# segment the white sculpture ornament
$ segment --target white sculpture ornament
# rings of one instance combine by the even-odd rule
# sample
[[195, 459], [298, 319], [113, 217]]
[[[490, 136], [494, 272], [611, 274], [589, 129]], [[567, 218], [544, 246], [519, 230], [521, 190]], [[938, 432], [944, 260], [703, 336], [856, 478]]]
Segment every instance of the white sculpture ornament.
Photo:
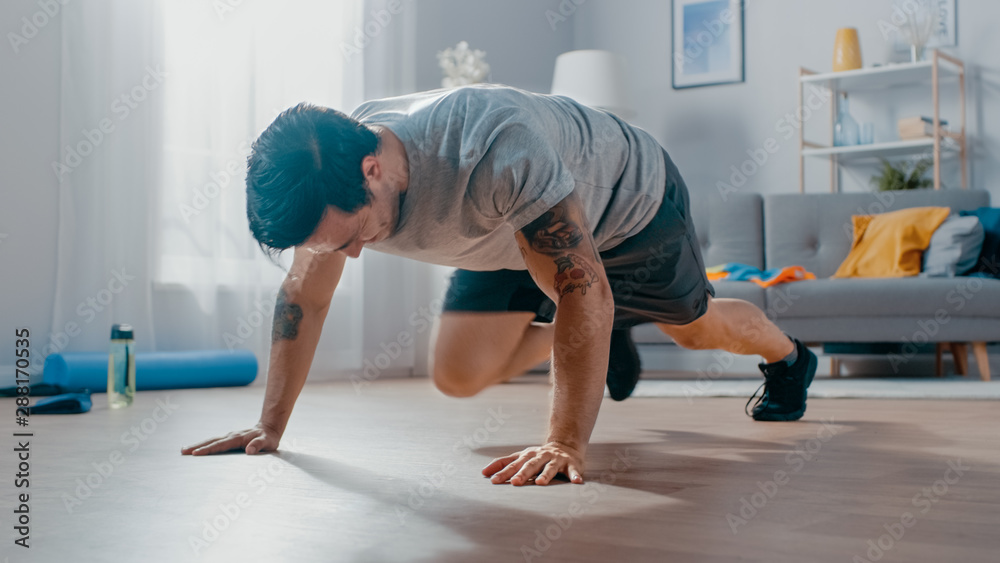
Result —
[[467, 41], [461, 41], [454, 47], [438, 52], [437, 57], [444, 76], [442, 80], [442, 88], [453, 88], [465, 85], [483, 82], [490, 72], [490, 66], [485, 60], [486, 53], [481, 50], [470, 49]]

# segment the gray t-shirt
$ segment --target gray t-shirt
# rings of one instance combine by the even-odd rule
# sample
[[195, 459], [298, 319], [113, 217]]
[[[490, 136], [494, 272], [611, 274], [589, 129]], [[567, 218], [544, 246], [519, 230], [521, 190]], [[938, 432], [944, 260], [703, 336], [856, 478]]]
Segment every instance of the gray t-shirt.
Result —
[[398, 229], [392, 236], [367, 248], [418, 260], [470, 270], [527, 269], [513, 235], [575, 190], [582, 201], [599, 251], [609, 250], [640, 231], [652, 218], [663, 196], [665, 180], [664, 151], [651, 135], [604, 111], [588, 108], [566, 97], [536, 94], [497, 85], [477, 85], [448, 90], [439, 90], [367, 102], [351, 114], [364, 124], [385, 126], [400, 138], [406, 149], [409, 162], [409, 184], [401, 205]]

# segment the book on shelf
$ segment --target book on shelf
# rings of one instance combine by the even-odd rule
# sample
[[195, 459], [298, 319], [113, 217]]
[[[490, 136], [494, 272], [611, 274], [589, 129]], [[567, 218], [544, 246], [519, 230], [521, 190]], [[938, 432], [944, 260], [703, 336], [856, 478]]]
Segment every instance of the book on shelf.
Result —
[[[898, 129], [899, 135], [902, 140], [908, 140], [932, 137], [934, 134], [934, 127], [933, 118], [922, 116], [915, 116], [901, 119], [898, 122]], [[946, 131], [948, 122], [942, 119], [940, 123], [942, 131]]]

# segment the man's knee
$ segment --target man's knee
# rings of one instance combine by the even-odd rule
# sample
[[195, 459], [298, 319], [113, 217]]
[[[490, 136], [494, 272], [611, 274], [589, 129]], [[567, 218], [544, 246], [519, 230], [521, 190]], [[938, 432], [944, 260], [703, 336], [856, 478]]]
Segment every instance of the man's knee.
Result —
[[449, 397], [462, 398], [472, 397], [482, 391], [484, 386], [481, 382], [466, 370], [458, 369], [444, 365], [437, 364], [433, 367], [432, 374], [432, 378], [434, 383], [438, 390]]
[[684, 348], [694, 350], [701, 350], [713, 347], [708, 342], [708, 340], [698, 331], [677, 331], [672, 336], [672, 337], [676, 344]]
[[714, 341], [706, 331], [701, 327], [689, 325], [679, 326], [675, 325], [664, 331], [674, 340], [677, 345], [687, 349], [696, 350], [712, 349], [716, 347]]

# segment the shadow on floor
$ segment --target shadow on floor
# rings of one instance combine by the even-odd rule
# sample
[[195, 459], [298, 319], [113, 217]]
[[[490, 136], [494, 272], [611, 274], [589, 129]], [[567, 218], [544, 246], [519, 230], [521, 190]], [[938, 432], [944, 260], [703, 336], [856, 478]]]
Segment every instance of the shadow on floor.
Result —
[[[385, 532], [380, 542], [356, 553], [356, 561], [394, 560], [407, 545], [434, 549], [436, 538], [421, 536], [424, 525], [451, 530], [466, 548], [436, 552], [426, 561], [513, 560], [635, 561], [650, 560], [728, 560], [745, 552], [750, 560], [776, 560], [771, 549], [758, 543], [748, 547], [744, 540], [755, 535], [754, 528], [773, 534], [779, 529], [782, 540], [810, 542], [815, 534], [800, 531], [819, 526], [835, 535], [838, 527], [867, 525], [876, 537], [883, 518], [869, 515], [870, 523], [852, 513], [852, 504], [882, 502], [882, 509], [895, 514], [909, 506], [910, 495], [886, 495], [886, 488], [912, 482], [906, 491], [931, 484], [944, 471], [946, 458], [925, 452], [946, 448], [952, 441], [932, 434], [920, 434], [919, 452], [913, 442], [915, 424], [838, 421], [834, 426], [812, 421], [776, 427], [775, 440], [748, 439], [704, 433], [651, 429], [651, 441], [590, 444], [586, 485], [563, 484], [536, 489], [553, 489], [536, 493], [482, 481], [482, 494], [460, 496], [444, 485], [414, 513], [411, 523]], [[368, 497], [388, 512], [400, 506], [425, 477], [417, 473], [405, 478], [311, 454], [275, 455], [330, 486]], [[732, 517], [741, 515], [742, 500], [758, 492], [758, 485], [771, 479], [780, 470], [789, 477], [747, 521], [734, 527]], [[853, 552], [864, 552], [863, 540], [841, 547], [817, 546], [816, 560], [850, 559]], [[522, 444], [478, 449], [474, 453], [497, 458], [529, 446]], [[509, 492], [524, 501], [516, 505], [491, 499]], [[465, 481], [461, 487], [478, 487], [477, 483]], [[582, 509], [572, 515], [573, 502]], [[988, 495], [1000, 495], [993, 487]]]

